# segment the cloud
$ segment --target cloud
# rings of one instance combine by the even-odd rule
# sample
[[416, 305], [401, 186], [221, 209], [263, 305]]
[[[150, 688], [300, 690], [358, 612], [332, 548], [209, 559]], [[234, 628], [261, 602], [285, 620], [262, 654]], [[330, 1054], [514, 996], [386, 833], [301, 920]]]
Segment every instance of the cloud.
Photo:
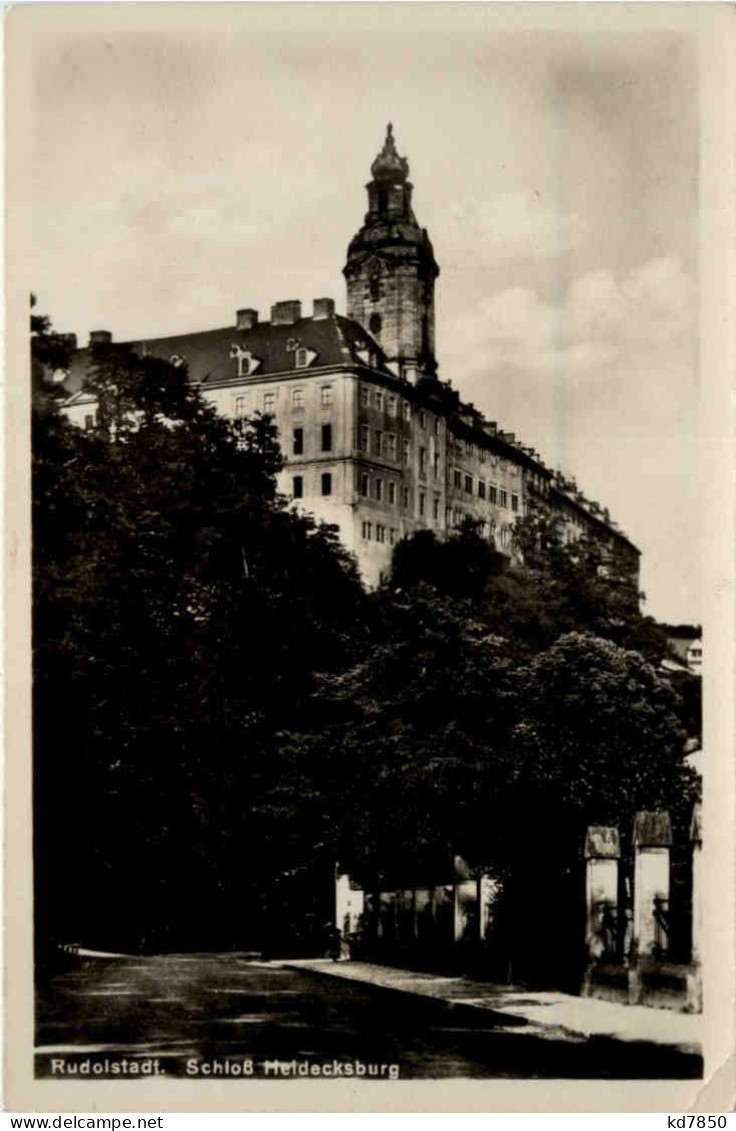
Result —
[[545, 301], [533, 290], [520, 287], [510, 288], [487, 297], [448, 327], [446, 355], [469, 374], [510, 368], [533, 372], [566, 371], [594, 382], [614, 362], [637, 358], [685, 340], [693, 326], [693, 283], [677, 258], [664, 256], [645, 263], [620, 280], [605, 269], [587, 273], [574, 280], [559, 303]]
[[579, 214], [566, 213], [556, 207], [545, 204], [539, 191], [531, 190], [527, 192], [509, 193], [489, 198], [454, 202], [443, 217], [443, 235], [455, 253], [469, 251], [483, 259], [486, 252], [494, 259], [550, 258], [579, 247], [587, 241], [588, 226]]

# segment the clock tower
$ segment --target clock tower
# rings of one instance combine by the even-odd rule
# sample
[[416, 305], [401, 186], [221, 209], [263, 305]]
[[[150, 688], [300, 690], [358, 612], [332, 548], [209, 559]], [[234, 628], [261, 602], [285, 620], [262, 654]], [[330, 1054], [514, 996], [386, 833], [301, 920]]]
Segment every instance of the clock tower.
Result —
[[347, 285], [347, 315], [365, 328], [381, 346], [390, 362], [400, 375], [415, 383], [423, 376], [434, 377], [436, 373], [434, 334], [434, 285], [439, 272], [427, 231], [419, 227], [412, 209], [412, 185], [409, 181], [408, 160], [397, 153], [390, 122], [383, 147], [371, 166], [372, 179], [367, 186], [368, 208], [363, 225], [349, 245], [346, 265], [343, 270]]

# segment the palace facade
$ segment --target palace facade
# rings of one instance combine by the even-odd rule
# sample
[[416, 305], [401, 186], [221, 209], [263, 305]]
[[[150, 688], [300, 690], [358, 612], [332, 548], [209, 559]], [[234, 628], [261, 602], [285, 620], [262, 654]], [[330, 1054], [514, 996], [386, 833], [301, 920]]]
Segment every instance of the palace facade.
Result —
[[[347, 289], [347, 318], [337, 313], [332, 298], [316, 298], [308, 315], [296, 299], [275, 303], [266, 321], [251, 307], [238, 310], [231, 325], [219, 329], [127, 343], [133, 350], [185, 365], [209, 401], [223, 414], [243, 418], [259, 411], [275, 418], [284, 459], [278, 487], [295, 505], [338, 527], [342, 541], [356, 557], [365, 582], [374, 587], [389, 570], [392, 548], [399, 539], [425, 528], [445, 536], [469, 517], [502, 554], [513, 555], [512, 526], [539, 499], [547, 503], [558, 519], [559, 537], [566, 542], [588, 535], [614, 553], [638, 577], [639, 552], [600, 505], [586, 499], [575, 483], [549, 468], [533, 449], [485, 417], [439, 375], [434, 342], [434, 288], [439, 272], [429, 236], [414, 217], [408, 161], [398, 155], [390, 124], [383, 148], [372, 164], [364, 222], [349, 244], [344, 272]], [[66, 414], [81, 427], [94, 427], [95, 403], [82, 387], [90, 348], [74, 351], [67, 378]], [[109, 331], [92, 331], [89, 344], [113, 341]]]

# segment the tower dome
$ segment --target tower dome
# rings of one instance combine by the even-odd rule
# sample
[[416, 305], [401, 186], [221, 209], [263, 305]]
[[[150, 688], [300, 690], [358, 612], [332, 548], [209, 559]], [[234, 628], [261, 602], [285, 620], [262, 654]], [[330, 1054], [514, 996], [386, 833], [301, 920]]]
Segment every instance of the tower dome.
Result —
[[409, 173], [408, 159], [398, 156], [394, 140], [392, 123], [389, 122], [384, 146], [371, 165], [371, 172], [374, 180], [406, 180]]

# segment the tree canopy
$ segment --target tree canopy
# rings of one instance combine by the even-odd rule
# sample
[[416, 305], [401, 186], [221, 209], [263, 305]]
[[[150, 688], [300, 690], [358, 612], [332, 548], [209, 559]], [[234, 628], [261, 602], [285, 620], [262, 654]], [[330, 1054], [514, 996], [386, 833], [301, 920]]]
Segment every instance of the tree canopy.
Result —
[[[274, 736], [312, 689], [315, 671], [346, 663], [364, 597], [355, 566], [330, 528], [293, 513], [276, 493], [275, 475], [281, 462], [273, 424], [266, 416], [231, 423], [216, 415], [180, 367], [105, 345], [92, 349], [87, 387], [97, 397], [97, 426], [87, 433], [73, 426], [48, 402], [33, 416], [34, 562], [34, 699], [38, 911], [47, 933], [71, 929], [119, 932], [124, 922], [132, 938], [150, 937], [166, 928], [181, 938], [220, 929], [236, 885], [243, 899], [243, 859], [250, 859], [249, 882], [258, 883], [267, 828], [254, 817], [259, 792], [270, 783]], [[190, 915], [195, 893], [200, 912]]]
[[562, 868], [579, 849], [586, 823], [629, 824], [636, 809], [681, 806], [691, 784], [682, 765], [682, 706], [657, 669], [667, 641], [652, 619], [643, 617], [627, 566], [591, 542], [561, 546], [548, 513], [536, 512], [517, 523], [518, 560], [512, 565], [468, 524], [443, 542], [425, 530], [397, 545], [390, 580], [374, 595], [363, 592], [355, 563], [330, 528], [294, 511], [275, 489], [281, 458], [273, 422], [267, 415], [229, 422], [210, 408], [184, 367], [104, 342], [90, 350], [85, 388], [97, 401], [94, 428], [84, 432], [67, 422], [45, 374], [66, 364], [69, 342], [35, 314], [32, 341], [34, 388], [33, 451], [35, 832], [38, 938], [75, 933], [117, 946], [252, 944], [254, 924], [277, 906], [295, 921], [295, 899], [331, 880], [335, 862], [369, 886], [417, 883], [438, 876], [454, 854], [524, 882], [531, 844], [546, 843], [548, 865]]

